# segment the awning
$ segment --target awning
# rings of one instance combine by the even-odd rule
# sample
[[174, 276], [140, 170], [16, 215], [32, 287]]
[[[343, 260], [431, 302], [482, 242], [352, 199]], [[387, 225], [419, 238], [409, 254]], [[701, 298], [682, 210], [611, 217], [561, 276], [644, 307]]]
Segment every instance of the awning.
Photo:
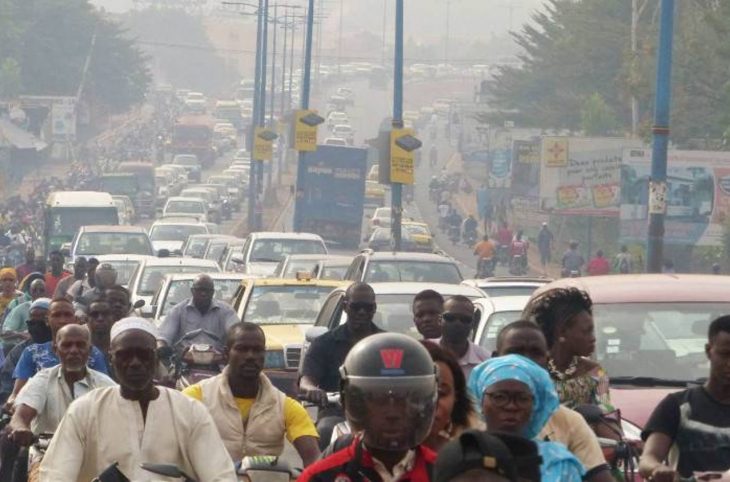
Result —
[[7, 119], [0, 119], [0, 145], [8, 145], [20, 149], [33, 149], [37, 151], [41, 151], [47, 147], [47, 144], [31, 133], [15, 125]]

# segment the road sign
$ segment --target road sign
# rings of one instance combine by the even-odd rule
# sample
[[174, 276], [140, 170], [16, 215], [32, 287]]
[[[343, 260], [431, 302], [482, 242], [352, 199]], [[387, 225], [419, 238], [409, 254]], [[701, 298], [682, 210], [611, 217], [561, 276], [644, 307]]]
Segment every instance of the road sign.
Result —
[[409, 184], [414, 184], [414, 165], [415, 149], [419, 148], [420, 142], [414, 137], [415, 130], [406, 128], [404, 129], [392, 129], [390, 136], [390, 181], [394, 183]]
[[276, 134], [267, 128], [261, 127], [256, 127], [255, 132], [254, 139], [253, 160], [271, 161], [273, 157], [273, 141], [276, 137]]
[[544, 161], [544, 166], [549, 168], [560, 167], [566, 167], [568, 163], [569, 145], [568, 138], [564, 137], [547, 137], [543, 139], [543, 150], [542, 154]]
[[317, 115], [316, 111], [310, 110], [299, 110], [296, 112], [295, 125], [295, 149], [299, 151], [314, 152], [317, 148], [317, 126], [325, 120]]

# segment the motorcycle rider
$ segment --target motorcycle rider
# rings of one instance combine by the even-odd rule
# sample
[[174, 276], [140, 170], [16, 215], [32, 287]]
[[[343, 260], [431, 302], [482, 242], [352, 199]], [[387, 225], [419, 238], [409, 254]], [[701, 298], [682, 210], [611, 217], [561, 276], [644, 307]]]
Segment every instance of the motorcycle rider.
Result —
[[[59, 281], [54, 292], [48, 294], [54, 298], [67, 297], [70, 289], [76, 282], [85, 280], [89, 267], [89, 263], [86, 258], [82, 256], [78, 256], [74, 261], [73, 270], [73, 275], [65, 278]], [[69, 298], [73, 301], [73, 297]]]
[[285, 438], [291, 442], [301, 457], [306, 468], [320, 456], [315, 426], [304, 408], [296, 401], [277, 389], [263, 372], [266, 350], [265, 334], [258, 324], [244, 322], [232, 326], [228, 333], [225, 352], [228, 361], [223, 373], [185, 388], [183, 393], [201, 402], [207, 407], [233, 461], [237, 462], [245, 457], [261, 455], [281, 456]]
[[393, 333], [380, 333], [362, 340], [352, 348], [340, 370], [342, 377], [341, 394], [348, 422], [359, 432], [350, 445], [308, 467], [300, 477], [299, 482], [331, 482], [369, 480], [373, 482], [404, 480], [427, 482], [431, 480], [435, 453], [421, 444], [429, 433], [434, 416], [437, 400], [437, 385], [436, 368], [428, 352], [419, 342], [405, 335]]
[[529, 246], [529, 243], [525, 237], [522, 230], [518, 230], [513, 241], [512, 241], [510, 249], [510, 255], [513, 260], [516, 256], [521, 256], [520, 267], [522, 270], [526, 270], [527, 266], [527, 258]]
[[473, 214], [469, 214], [469, 216], [464, 220], [463, 227], [463, 238], [465, 242], [469, 242], [469, 240], [477, 240], [477, 231], [478, 223]]
[[438, 159], [438, 149], [437, 147], [434, 143], [431, 147], [429, 154], [429, 163], [431, 168], [433, 168], [436, 166]]
[[105, 291], [116, 284], [118, 275], [116, 270], [111, 264], [105, 263], [99, 266], [93, 271], [94, 283], [93, 289], [84, 290], [83, 284], [77, 281], [70, 289], [70, 294], [74, 294], [74, 302], [84, 311], [88, 311], [88, 308], [92, 302], [104, 297]]
[[447, 221], [449, 228], [449, 236], [453, 242], [457, 242], [459, 240], [461, 232], [462, 217], [456, 208], [452, 208], [448, 217]]
[[562, 261], [563, 276], [569, 276], [574, 272], [580, 275], [581, 270], [585, 262], [583, 257], [578, 250], [579, 243], [573, 239], [569, 244], [569, 248], [563, 256]]
[[374, 291], [368, 283], [356, 282], [348, 287], [343, 302], [343, 309], [347, 316], [347, 322], [316, 338], [311, 344], [303, 361], [302, 376], [299, 382], [299, 387], [306, 399], [324, 408], [319, 411], [317, 425], [320, 436], [320, 448], [324, 448], [329, 442], [333, 428], [343, 419], [342, 408], [335, 406], [327, 406], [327, 392], [339, 392], [341, 379], [339, 368], [354, 345], [361, 340], [371, 335], [382, 332], [373, 322], [377, 307]]
[[513, 232], [509, 227], [507, 222], [503, 221], [497, 231], [496, 236], [497, 249], [499, 261], [504, 265], [507, 265], [509, 261], [508, 257], [513, 238]]
[[484, 276], [485, 266], [484, 268], [483, 263], [491, 263], [495, 255], [496, 249], [494, 243], [490, 240], [488, 235], [485, 234], [482, 240], [475, 246], [473, 254], [478, 257], [477, 264], [477, 276], [480, 277]]
[[[211, 334], [202, 333], [192, 339], [188, 340], [190, 344], [196, 343], [196, 340], [203, 340], [207, 343], [212, 343], [218, 350], [223, 350], [227, 331], [233, 325], [240, 322], [237, 314], [227, 303], [214, 299], [215, 286], [211, 276], [204, 274], [200, 274], [195, 279], [191, 288], [191, 297], [175, 305], [166, 316], [160, 327], [161, 343], [173, 347], [188, 333], [201, 329]], [[210, 335], [214, 335], [217, 339], [212, 340]]]

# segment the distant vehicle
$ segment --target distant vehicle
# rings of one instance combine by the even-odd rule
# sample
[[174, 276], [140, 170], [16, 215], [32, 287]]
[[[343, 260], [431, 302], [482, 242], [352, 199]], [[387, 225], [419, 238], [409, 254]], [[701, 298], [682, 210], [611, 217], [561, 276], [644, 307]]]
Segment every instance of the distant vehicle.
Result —
[[328, 259], [334, 260], [339, 259], [344, 259], [351, 263], [352, 257], [346, 256], [341, 256], [317, 254], [313, 255], [307, 254], [304, 255], [295, 254], [285, 256], [278, 264], [272, 276], [276, 278], [296, 278], [298, 273], [306, 273], [309, 277], [316, 278], [314, 275], [314, 270], [319, 262]]
[[119, 217], [120, 225], [130, 225], [136, 223], [136, 215], [134, 205], [130, 198], [128, 196], [120, 195], [113, 195], [112, 197], [119, 213]]
[[300, 229], [305, 232], [318, 233], [329, 242], [356, 249], [361, 241], [362, 221], [364, 209], [364, 182], [367, 159], [367, 153], [365, 149], [331, 146], [319, 146], [316, 152], [310, 153], [300, 163], [303, 196], [297, 196], [296, 207], [301, 216]]
[[180, 117], [174, 125], [171, 146], [172, 154], [195, 154], [198, 160], [204, 167], [208, 167], [212, 165], [214, 159], [213, 144], [213, 130], [214, 118], [203, 115], [189, 115]]
[[428, 253], [388, 252], [375, 252], [366, 250], [354, 257], [344, 279], [355, 281], [364, 281], [369, 283], [380, 282], [418, 282], [459, 284], [463, 281], [463, 277], [457, 264], [453, 259], [443, 255]]
[[[337, 89], [336, 94], [341, 97], [344, 98], [349, 105], [354, 105], [354, 93], [352, 89], [345, 87], [341, 87]], [[364, 73], [369, 73], [369, 70], [368, 71]]]
[[68, 249], [69, 264], [73, 262], [77, 256], [92, 257], [111, 254], [126, 254], [154, 256], [154, 250], [151, 242], [144, 228], [137, 226], [116, 226], [94, 225], [81, 226]]
[[229, 243], [243, 241], [243, 239], [232, 236], [222, 235], [219, 237], [213, 238], [209, 240], [202, 258], [215, 261], [220, 265], [222, 260], [221, 259], [227, 248]]
[[434, 248], [433, 236], [428, 225], [429, 224], [412, 221], [403, 221], [401, 224], [402, 228], [402, 232], [407, 232], [409, 237], [414, 242], [414, 250], [425, 252], [433, 252]]
[[155, 202], [156, 191], [155, 176], [155, 165], [150, 162], [121, 162], [114, 171], [118, 174], [125, 174], [133, 176], [136, 181], [136, 191], [118, 192], [112, 194], [128, 194], [134, 203], [137, 214], [152, 218], [156, 215]]
[[237, 101], [233, 100], [221, 100], [216, 102], [214, 112], [214, 116], [219, 119], [225, 120], [231, 123], [239, 133], [243, 132], [245, 124], [243, 116], [241, 112], [241, 107]]
[[350, 145], [354, 144], [354, 131], [350, 125], [342, 124], [337, 124], [332, 129], [332, 135], [333, 137], [345, 139]]
[[145, 305], [149, 305], [153, 297], [161, 286], [165, 276], [169, 274], [182, 273], [196, 274], [221, 272], [217, 263], [207, 260], [188, 258], [149, 258], [141, 262], [132, 277], [129, 287], [132, 297], [133, 303], [141, 299], [145, 301]]
[[158, 255], [160, 250], [167, 250], [170, 254], [179, 256], [182, 255], [182, 247], [190, 235], [199, 234], [208, 234], [208, 229], [206, 225], [202, 223], [193, 221], [185, 222], [163, 218], [152, 225], [149, 230], [149, 235], [153, 245], [154, 250]]
[[201, 114], [206, 112], [206, 106], [207, 102], [205, 97], [202, 93], [196, 92], [189, 92], [186, 96], [184, 103], [186, 111], [192, 113]]
[[491, 353], [496, 351], [497, 336], [502, 328], [508, 324], [522, 318], [522, 313], [530, 298], [530, 295], [506, 295], [508, 296], [487, 297], [475, 301], [475, 307], [482, 313], [481, 319], [472, 341], [477, 344], [485, 348]]
[[386, 190], [384, 185], [378, 183], [378, 181], [366, 180], [365, 187], [365, 205], [371, 207], [380, 207], [384, 206], [386, 199]]
[[208, 219], [208, 205], [206, 199], [185, 197], [170, 197], [167, 201], [163, 209], [162, 217], [178, 216], [191, 217], [201, 222], [206, 222]]
[[116, 254], [111, 255], [101, 255], [96, 257], [99, 261], [100, 264], [110, 264], [117, 272], [117, 283], [127, 288], [138, 266], [144, 261], [151, 257], [146, 255]]
[[246, 274], [265, 276], [271, 276], [282, 257], [288, 254], [328, 254], [327, 248], [323, 240], [319, 235], [307, 233], [261, 232], [250, 233], [247, 238], [240, 257], [234, 257], [231, 261], [240, 266], [240, 270]]
[[[376, 228], [367, 241], [367, 248], [376, 252], [389, 251], [393, 252], [395, 247], [390, 228]], [[417, 251], [417, 247], [415, 241], [411, 238], [410, 233], [406, 230], [402, 230], [401, 237], [401, 251], [406, 252], [413, 252]]]
[[[156, 200], [157, 207], [162, 207], [169, 196], [177, 196], [184, 186], [179, 177], [178, 172], [168, 167], [157, 167], [155, 170], [155, 182], [157, 187]], [[187, 182], [187, 173], [185, 173], [185, 185]]]
[[225, 185], [227, 189], [227, 195], [232, 205], [233, 209], [237, 211], [241, 209], [244, 197], [244, 191], [241, 187], [240, 181], [236, 176], [232, 175], [219, 174], [219, 175], [210, 176], [207, 180], [208, 184], [218, 184]]
[[212, 222], [218, 224], [222, 221], [221, 200], [217, 190], [213, 190], [206, 188], [195, 186], [184, 189], [179, 196], [183, 198], [204, 199], [207, 205], [207, 219]]
[[210, 242], [215, 239], [224, 239], [232, 241], [238, 239], [232, 236], [215, 233], [210, 233], [208, 234], [196, 234], [189, 236], [182, 248], [182, 255], [187, 257], [202, 258], [204, 257]]
[[190, 180], [200, 182], [202, 167], [199, 162], [197, 156], [192, 154], [178, 154], [174, 156], [172, 163], [175, 165], [182, 166], [186, 171]]
[[90, 224], [97, 225], [119, 225], [119, 217], [117, 208], [110, 194], [105, 192], [83, 191], [57, 191], [51, 193], [47, 198], [44, 211], [43, 237], [44, 243], [44, 259], [51, 251], [60, 249], [63, 244], [71, 242], [81, 226]]
[[347, 141], [345, 139], [333, 137], [329, 137], [324, 140], [324, 145], [341, 146], [347, 146], [349, 145]]
[[[199, 275], [195, 273], [167, 274], [161, 286], [152, 299], [150, 305], [141, 308], [145, 317], [152, 317], [158, 326], [163, 323], [166, 315], [175, 305], [191, 297], [191, 290], [194, 280]], [[242, 280], [242, 276], [235, 273], [208, 273], [214, 284], [214, 299], [232, 304], [232, 300]]]
[[337, 111], [333, 111], [328, 114], [327, 119], [327, 124], [329, 129], [332, 130], [335, 125], [344, 124], [349, 125], [349, 119], [348, 115], [344, 112]]
[[537, 289], [552, 281], [550, 278], [512, 277], [505, 276], [503, 277], [495, 277], [480, 279], [472, 279], [464, 280], [461, 284], [477, 287], [485, 292], [489, 297], [493, 298], [505, 296], [530, 296]]
[[345, 280], [344, 276], [352, 261], [352, 256], [331, 256], [326, 259], [319, 261], [313, 270], [313, 276], [317, 279], [340, 280]]

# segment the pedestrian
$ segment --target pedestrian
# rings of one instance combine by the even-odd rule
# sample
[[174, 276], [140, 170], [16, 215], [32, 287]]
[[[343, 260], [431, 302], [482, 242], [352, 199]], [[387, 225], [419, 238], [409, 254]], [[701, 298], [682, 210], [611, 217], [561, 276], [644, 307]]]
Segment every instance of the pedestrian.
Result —
[[596, 253], [596, 256], [592, 259], [590, 261], [587, 267], [587, 274], [590, 276], [606, 275], [610, 273], [611, 268], [609, 262], [604, 256], [603, 251], [599, 249]]
[[538, 235], [538, 240], [537, 242], [541, 260], [541, 264], [544, 271], [551, 260], [551, 254], [554, 236], [548, 226], [548, 222], [543, 222]]
[[614, 271], [623, 274], [633, 273], [633, 256], [629, 251], [627, 245], [622, 245], [620, 249], [620, 253], [616, 257], [614, 263]]
[[564, 254], [562, 260], [562, 273], [563, 277], [572, 276], [575, 274], [580, 275], [582, 267], [585, 263], [585, 260], [578, 250], [579, 243], [573, 240], [569, 244], [569, 248]]
[[468, 298], [460, 295], [455, 295], [446, 300], [442, 317], [442, 338], [438, 341], [442, 347], [452, 352], [456, 357], [467, 379], [474, 367], [490, 357], [489, 351], [471, 341], [470, 337], [476, 324], [474, 303]]

